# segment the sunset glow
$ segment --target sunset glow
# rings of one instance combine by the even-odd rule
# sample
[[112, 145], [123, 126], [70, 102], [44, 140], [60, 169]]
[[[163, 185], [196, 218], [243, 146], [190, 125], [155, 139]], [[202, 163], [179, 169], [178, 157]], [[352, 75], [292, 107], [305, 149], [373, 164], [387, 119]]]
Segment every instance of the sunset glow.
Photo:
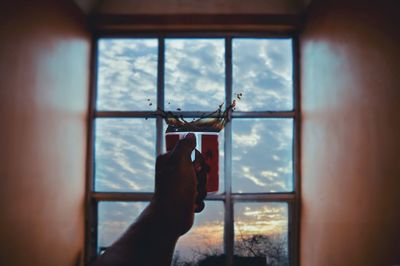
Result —
[[[188, 261], [206, 254], [220, 254], [223, 252], [224, 216], [222, 203], [217, 202], [207, 201], [205, 210], [201, 213], [196, 215], [195, 223], [193, 227], [189, 232], [179, 239], [176, 250], [182, 260]], [[236, 241], [255, 235], [267, 235], [274, 236], [287, 234], [288, 228], [287, 204], [283, 203], [237, 203], [235, 206], [235, 237]], [[138, 216], [142, 211], [146, 207], [147, 203], [105, 202], [100, 204], [99, 215], [100, 219], [99, 230], [99, 246], [104, 247], [108, 246], [118, 238]], [[107, 218], [112, 216], [112, 219]]]

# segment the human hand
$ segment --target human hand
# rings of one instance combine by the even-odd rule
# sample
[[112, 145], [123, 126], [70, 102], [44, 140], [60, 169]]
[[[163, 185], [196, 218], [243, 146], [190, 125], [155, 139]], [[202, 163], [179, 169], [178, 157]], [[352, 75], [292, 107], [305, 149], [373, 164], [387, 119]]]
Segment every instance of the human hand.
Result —
[[[204, 199], [206, 195], [206, 188], [205, 184], [207, 168], [204, 165], [204, 161], [200, 152], [196, 150], [196, 159], [194, 163], [191, 160], [191, 154], [196, 145], [196, 139], [194, 134], [189, 133], [183, 139], [179, 140], [173, 150], [165, 154], [158, 156], [156, 164], [156, 181], [154, 198], [153, 203], [161, 214], [171, 232], [175, 233], [179, 236], [187, 232], [193, 224], [194, 217], [194, 213], [202, 211], [204, 207]], [[197, 176], [199, 176], [199, 183]]]
[[[188, 134], [186, 137], [178, 141], [173, 150], [158, 157], [156, 163], [156, 179], [154, 198], [148, 206], [137, 219], [118, 240], [114, 243], [94, 262], [93, 266], [136, 265], [170, 265], [175, 245], [178, 238], [189, 230], [193, 224], [194, 216], [194, 212], [200, 212], [204, 207], [203, 201], [206, 195], [206, 187], [207, 167], [200, 152], [196, 150], [196, 158], [195, 162], [191, 162], [191, 153], [195, 149], [196, 141], [194, 134]], [[154, 256], [154, 251], [157, 251], [157, 256]]]

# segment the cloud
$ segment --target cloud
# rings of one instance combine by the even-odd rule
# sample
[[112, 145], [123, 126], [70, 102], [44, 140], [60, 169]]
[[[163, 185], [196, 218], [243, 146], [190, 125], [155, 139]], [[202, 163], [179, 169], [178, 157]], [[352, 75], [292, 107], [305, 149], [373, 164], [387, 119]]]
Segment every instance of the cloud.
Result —
[[272, 155], [272, 159], [278, 161], [280, 160], [280, 157], [276, 155]]
[[232, 185], [233, 192], [257, 192], [261, 193], [270, 192], [283, 192], [292, 190], [292, 177], [293, 173], [292, 168], [292, 137], [293, 123], [292, 119], [234, 119], [232, 123], [233, 141], [232, 157], [235, 159], [232, 162], [232, 172], [233, 176]]
[[242, 168], [241, 175], [244, 177], [242, 178], [246, 178], [252, 181], [255, 185], [263, 187], [267, 186], [265, 185], [267, 184], [263, 182], [254, 175], [251, 172], [249, 167], [244, 166], [240, 167]]
[[[99, 110], [146, 110], [155, 109], [156, 100], [157, 74], [157, 59], [158, 51], [157, 46], [158, 42], [157, 39], [101, 39], [99, 42], [98, 78], [97, 105]], [[150, 107], [146, 99], [150, 99], [155, 104]]]
[[155, 152], [155, 123], [154, 119], [96, 119], [96, 126], [95, 171], [96, 191], [125, 191], [152, 192], [154, 189], [154, 174]]
[[261, 138], [260, 134], [259, 133], [261, 129], [262, 131], [262, 125], [257, 123], [255, 123], [251, 125], [250, 132], [246, 131], [242, 133], [236, 132], [238, 131], [233, 131], [233, 138], [235, 141], [234, 146], [235, 144], [238, 148], [243, 147], [252, 147], [256, 146], [259, 142]]
[[233, 156], [232, 159], [234, 161], [241, 161], [242, 159], [242, 157], [240, 156]]
[[112, 190], [118, 190], [116, 191], [123, 189], [123, 185], [122, 187], [120, 184], [118, 184], [113, 181], [103, 178], [98, 178], [100, 179], [96, 180], [97, 184], [95, 184], [99, 187], [106, 187]]
[[270, 235], [287, 233], [288, 229], [288, 208], [286, 203], [237, 203], [234, 210], [235, 216], [235, 234], [237, 238], [240, 235], [253, 235], [255, 234]]
[[278, 177], [278, 173], [273, 171], [268, 171], [269, 170], [265, 171], [261, 171], [260, 175], [267, 178], [268, 180], [273, 181], [274, 179], [274, 178]]
[[233, 89], [235, 93], [242, 92], [243, 94], [242, 100], [238, 103], [237, 109], [241, 111], [246, 111], [255, 110], [260, 111], [283, 110], [288, 110], [292, 109], [292, 72], [291, 39], [233, 39]]
[[285, 174], [292, 174], [293, 170], [293, 166], [291, 162], [290, 162], [285, 165], [287, 166], [277, 168], [277, 171]]
[[224, 39], [166, 39], [165, 66], [165, 97], [166, 101], [171, 103], [165, 107], [171, 110], [178, 108], [187, 111], [208, 111], [216, 109], [220, 103], [224, 102], [225, 83], [224, 50]]

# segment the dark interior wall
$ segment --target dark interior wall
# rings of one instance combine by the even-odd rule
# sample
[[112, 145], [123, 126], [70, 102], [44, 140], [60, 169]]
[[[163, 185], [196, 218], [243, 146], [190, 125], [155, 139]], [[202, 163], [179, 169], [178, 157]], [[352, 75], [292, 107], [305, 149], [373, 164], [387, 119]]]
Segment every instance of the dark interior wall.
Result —
[[83, 16], [69, 0], [53, 1], [49, 0], [27, 1], [3, 0], [0, 4], [0, 179], [0, 266], [29, 265], [76, 265], [83, 249], [84, 235], [85, 154], [86, 149], [89, 73], [90, 35], [86, 28]]
[[302, 177], [301, 240], [301, 266], [326, 266], [335, 265], [346, 266], [391, 265], [400, 264], [400, 74], [400, 1], [334, 1], [314, 1], [310, 9], [307, 22], [301, 37], [302, 141]]
[[204, 0], [200, 1], [196, 0], [152, 0], [154, 1], [142, 0], [129, 1], [123, 0], [101, 0], [96, 7], [96, 12], [103, 14], [158, 14], [156, 15], [163, 14], [297, 14], [304, 10], [307, 1], [280, 0], [246, 0], [245, 4], [242, 0]]

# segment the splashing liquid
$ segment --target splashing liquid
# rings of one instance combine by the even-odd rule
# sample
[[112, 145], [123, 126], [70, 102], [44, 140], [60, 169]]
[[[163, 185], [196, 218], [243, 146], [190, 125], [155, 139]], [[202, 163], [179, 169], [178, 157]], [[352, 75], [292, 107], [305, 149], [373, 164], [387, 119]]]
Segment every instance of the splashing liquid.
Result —
[[223, 104], [219, 105], [217, 110], [208, 114], [204, 114], [199, 118], [191, 121], [187, 121], [183, 116], [179, 116], [170, 111], [166, 112], [158, 108], [157, 111], [157, 115], [161, 116], [164, 119], [168, 126], [166, 132], [220, 132], [230, 120], [232, 111], [235, 109], [236, 104], [236, 100], [233, 100], [232, 104], [230, 104], [223, 112], [222, 110]]

